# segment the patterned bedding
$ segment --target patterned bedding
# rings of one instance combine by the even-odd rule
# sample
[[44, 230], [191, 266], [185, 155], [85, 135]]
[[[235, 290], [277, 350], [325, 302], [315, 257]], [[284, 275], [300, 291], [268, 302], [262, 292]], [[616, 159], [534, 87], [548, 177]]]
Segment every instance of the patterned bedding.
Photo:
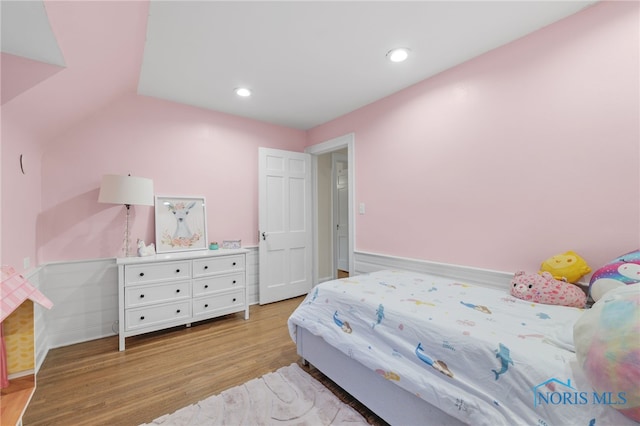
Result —
[[623, 401], [613, 392], [609, 395], [595, 395], [576, 363], [572, 340], [573, 325], [582, 313], [581, 309], [531, 303], [514, 298], [507, 292], [481, 287], [440, 277], [401, 271], [380, 271], [374, 273], [322, 283], [313, 289], [289, 319], [289, 332], [294, 341], [297, 326], [303, 327], [375, 372], [451, 415], [469, 424], [486, 425], [574, 425], [630, 424], [627, 419], [609, 406]]

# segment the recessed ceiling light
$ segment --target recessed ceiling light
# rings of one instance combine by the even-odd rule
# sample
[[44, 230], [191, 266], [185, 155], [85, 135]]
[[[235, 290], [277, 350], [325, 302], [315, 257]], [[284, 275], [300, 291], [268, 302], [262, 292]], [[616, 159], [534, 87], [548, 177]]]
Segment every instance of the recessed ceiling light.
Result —
[[247, 88], [241, 87], [235, 89], [235, 92], [238, 96], [243, 97], [247, 97], [251, 96], [251, 90]]
[[389, 51], [386, 55], [389, 60], [393, 62], [401, 62], [405, 61], [408, 57], [409, 55], [410, 49], [406, 48], [397, 48]]

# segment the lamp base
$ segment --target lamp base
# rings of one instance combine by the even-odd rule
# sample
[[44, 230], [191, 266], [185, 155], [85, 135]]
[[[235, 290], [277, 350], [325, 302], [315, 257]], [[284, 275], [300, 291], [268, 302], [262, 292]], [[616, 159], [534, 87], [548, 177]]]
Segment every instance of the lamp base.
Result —
[[129, 225], [130, 209], [131, 205], [129, 204], [125, 204], [126, 210], [126, 221], [124, 239], [124, 247], [125, 257], [132, 257], [130, 253], [130, 232]]

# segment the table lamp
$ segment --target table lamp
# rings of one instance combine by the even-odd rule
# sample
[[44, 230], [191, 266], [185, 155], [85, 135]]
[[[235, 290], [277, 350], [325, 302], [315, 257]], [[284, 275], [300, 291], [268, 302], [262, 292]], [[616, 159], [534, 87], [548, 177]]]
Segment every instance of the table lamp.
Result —
[[129, 230], [130, 205], [143, 205], [154, 206], [153, 182], [151, 179], [132, 176], [108, 175], [104, 175], [102, 179], [98, 201], [99, 203], [122, 204], [126, 207], [126, 223], [124, 239], [125, 251], [125, 256], [129, 257], [130, 253]]

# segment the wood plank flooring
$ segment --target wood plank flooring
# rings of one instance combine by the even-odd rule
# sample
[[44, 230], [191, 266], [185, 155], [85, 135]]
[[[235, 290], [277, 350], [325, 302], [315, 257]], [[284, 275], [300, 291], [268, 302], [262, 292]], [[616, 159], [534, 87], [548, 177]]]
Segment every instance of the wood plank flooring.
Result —
[[0, 390], [0, 424], [14, 425], [18, 422], [24, 410], [33, 394], [35, 385], [35, 376], [32, 374], [13, 379], [9, 382], [9, 386]]
[[[296, 298], [263, 306], [250, 306], [250, 320], [244, 321], [243, 312], [199, 323], [189, 328], [183, 327], [127, 338], [125, 352], [119, 352], [117, 336], [50, 350], [38, 374], [36, 391], [24, 417], [24, 425], [139, 425], [242, 383], [300, 360], [287, 329], [287, 319], [303, 298]], [[365, 416], [372, 425], [385, 423], [314, 369], [305, 369]]]
[[342, 270], [337, 270], [337, 278], [348, 278], [349, 276], [349, 272]]

